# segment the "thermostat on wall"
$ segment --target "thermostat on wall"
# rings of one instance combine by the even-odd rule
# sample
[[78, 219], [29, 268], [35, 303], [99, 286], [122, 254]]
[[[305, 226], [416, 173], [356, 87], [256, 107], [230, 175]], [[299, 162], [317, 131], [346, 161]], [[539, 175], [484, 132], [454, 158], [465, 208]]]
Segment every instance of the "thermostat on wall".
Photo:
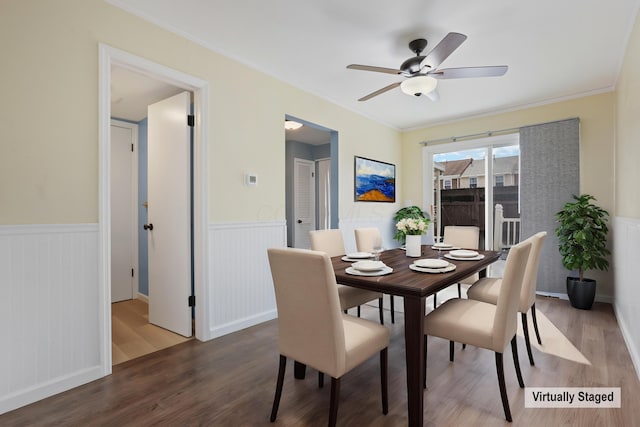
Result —
[[257, 186], [258, 178], [256, 174], [250, 173], [245, 173], [245, 185], [250, 186]]

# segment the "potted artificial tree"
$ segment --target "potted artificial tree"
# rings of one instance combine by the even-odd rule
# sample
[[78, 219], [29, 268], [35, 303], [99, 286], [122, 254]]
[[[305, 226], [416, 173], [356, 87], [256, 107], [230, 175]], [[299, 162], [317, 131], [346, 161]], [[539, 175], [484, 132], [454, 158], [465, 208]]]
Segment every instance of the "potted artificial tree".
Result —
[[606, 223], [609, 215], [607, 211], [590, 202], [597, 199], [590, 195], [584, 194], [580, 196], [573, 195], [574, 202], [569, 202], [564, 205], [563, 209], [556, 214], [558, 225], [555, 231], [559, 239], [559, 249], [564, 267], [571, 271], [578, 270], [578, 277], [567, 277], [567, 293], [572, 306], [581, 309], [590, 309], [595, 297], [596, 281], [584, 277], [584, 270], [608, 270], [608, 261], [606, 257], [610, 253], [606, 246], [608, 228]]

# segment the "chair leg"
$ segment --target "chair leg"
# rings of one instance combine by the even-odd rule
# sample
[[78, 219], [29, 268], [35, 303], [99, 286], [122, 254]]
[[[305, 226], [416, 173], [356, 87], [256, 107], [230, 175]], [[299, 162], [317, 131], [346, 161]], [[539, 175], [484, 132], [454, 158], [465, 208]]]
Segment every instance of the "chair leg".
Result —
[[357, 309], [357, 317], [361, 317], [361, 306], [358, 306]]
[[324, 373], [319, 371], [318, 374], [318, 382], [319, 388], [323, 388], [324, 384]]
[[537, 320], [536, 315], [535, 304], [534, 302], [531, 308], [532, 316], [532, 317], [534, 328], [538, 343], [540, 344], [538, 345], [542, 345], [540, 336], [538, 328]]
[[383, 414], [387, 415], [388, 411], [388, 348], [385, 347], [384, 349], [380, 351], [380, 361], [381, 383], [382, 406]]
[[329, 427], [333, 427], [336, 426], [339, 401], [340, 385], [340, 378], [332, 378], [331, 387], [330, 408], [329, 423]]
[[449, 354], [450, 362], [454, 362], [454, 341], [450, 341], [449, 344]]
[[437, 293], [434, 293], [433, 296], [433, 305], [434, 311], [437, 307]]
[[382, 297], [378, 299], [379, 309], [379, 316], [380, 324], [383, 325], [384, 325], [384, 316], [383, 303], [383, 299]]
[[500, 391], [505, 417], [507, 421], [512, 422], [512, 420], [506, 389], [504, 376], [503, 361], [503, 354], [501, 353], [495, 352], [495, 360]]
[[390, 303], [391, 317], [391, 321], [393, 325], [395, 322], [395, 314], [394, 303], [394, 299], [393, 295], [390, 295]]
[[526, 313], [521, 313], [521, 317], [523, 328], [524, 337], [530, 365], [533, 366], [535, 365], [534, 360], [532, 354], [531, 345], [529, 335], [527, 316]]
[[461, 283], [459, 283], [457, 284], [458, 290], [458, 298], [462, 298], [461, 293]]
[[286, 356], [280, 355], [278, 376], [277, 379], [277, 383], [272, 410], [270, 417], [270, 421], [273, 422], [276, 420], [277, 413], [280, 401], [285, 373], [286, 367]]
[[520, 388], [524, 388], [525, 387], [524, 382], [522, 377], [519, 363], [519, 359], [517, 349], [517, 342], [515, 334], [513, 338], [511, 341], [512, 352], [518, 381]]

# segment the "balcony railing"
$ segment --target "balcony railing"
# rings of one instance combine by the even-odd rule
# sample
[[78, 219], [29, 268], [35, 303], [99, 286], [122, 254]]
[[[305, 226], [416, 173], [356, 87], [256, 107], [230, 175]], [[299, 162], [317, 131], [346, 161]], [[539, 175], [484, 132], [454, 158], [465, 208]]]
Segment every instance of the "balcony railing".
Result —
[[505, 218], [503, 206], [500, 204], [495, 204], [494, 225], [494, 250], [500, 250], [507, 249], [520, 242], [520, 218]]

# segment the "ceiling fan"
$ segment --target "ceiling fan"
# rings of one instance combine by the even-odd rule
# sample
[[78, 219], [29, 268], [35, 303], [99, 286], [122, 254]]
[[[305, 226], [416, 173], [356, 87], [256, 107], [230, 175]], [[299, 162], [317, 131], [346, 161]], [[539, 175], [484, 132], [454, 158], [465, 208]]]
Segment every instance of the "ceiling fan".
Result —
[[425, 56], [420, 55], [428, 43], [426, 39], [417, 39], [410, 42], [408, 48], [417, 55], [403, 62], [398, 69], [355, 64], [347, 65], [348, 69], [369, 71], [400, 75], [408, 78], [400, 82], [395, 82], [358, 99], [358, 101], [365, 101], [400, 86], [402, 91], [407, 94], [417, 96], [424, 95], [435, 101], [440, 98], [436, 88], [438, 79], [448, 79], [503, 76], [507, 71], [509, 66], [490, 66], [468, 67], [437, 69], [437, 67], [456, 49], [466, 40], [467, 36], [459, 33], [450, 32]]

